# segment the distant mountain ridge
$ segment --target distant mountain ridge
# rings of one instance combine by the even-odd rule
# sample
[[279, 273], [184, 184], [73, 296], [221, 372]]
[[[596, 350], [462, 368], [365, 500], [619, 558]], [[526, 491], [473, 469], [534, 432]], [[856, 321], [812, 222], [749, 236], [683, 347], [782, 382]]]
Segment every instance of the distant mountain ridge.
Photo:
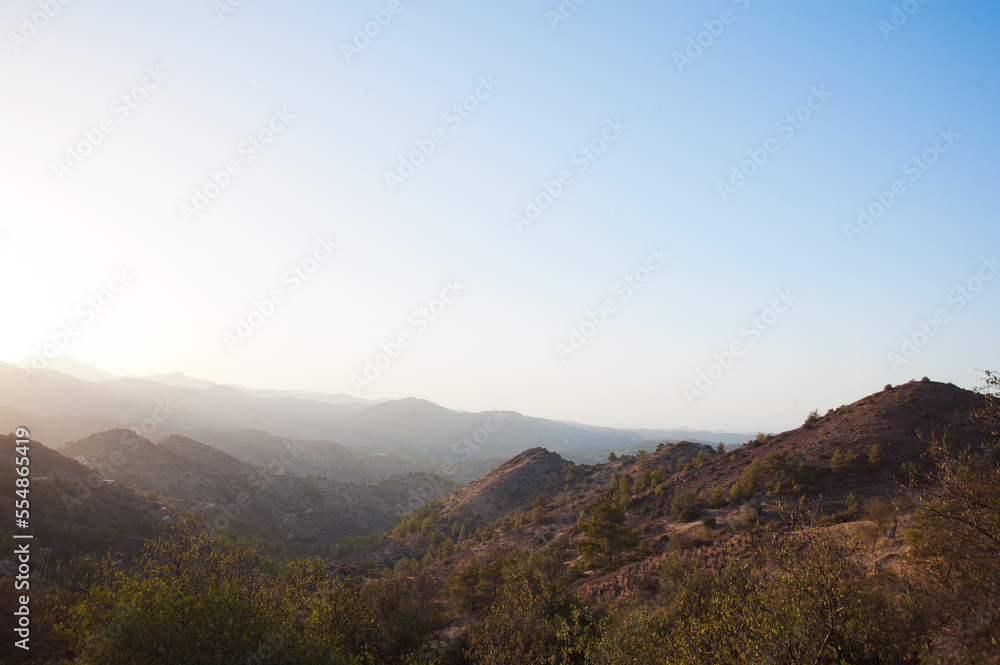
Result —
[[220, 530], [233, 528], [246, 535], [263, 537], [267, 542], [285, 542], [291, 550], [306, 551], [332, 546], [347, 537], [390, 528], [396, 518], [454, 489], [456, 484], [441, 476], [417, 471], [392, 477], [377, 484], [344, 483], [316, 477], [302, 477], [288, 473], [282, 460], [294, 458], [296, 451], [257, 468], [217, 449], [174, 433], [153, 442], [128, 429], [115, 429], [95, 434], [64, 446], [57, 452], [89, 467], [122, 487], [133, 487], [140, 494], [154, 493], [170, 506], [197, 513]]
[[348, 396], [306, 393], [293, 397], [289, 391], [252, 391], [202, 382], [183, 375], [155, 375], [158, 380], [147, 378], [116, 378], [72, 360], [51, 359], [50, 365], [63, 367], [81, 375], [102, 377], [100, 381], [83, 380], [52, 369], [39, 370], [24, 384], [17, 367], [0, 362], [0, 405], [34, 418], [75, 418], [82, 429], [71, 433], [65, 420], [60, 440], [52, 440], [52, 446], [95, 433], [81, 418], [96, 418], [133, 428], [155, 438], [157, 429], [166, 427], [176, 432], [211, 429], [232, 431], [258, 430], [283, 439], [328, 441], [360, 451], [404, 455], [416, 459], [431, 459], [457, 465], [472, 459], [513, 456], [530, 447], [544, 447], [551, 450], [628, 450], [645, 441], [683, 438], [730, 442], [749, 439], [747, 435], [726, 435], [683, 430], [683, 437], [676, 436], [680, 430], [629, 430], [559, 422], [510, 412], [459, 412], [416, 398], [370, 403], [346, 400]]

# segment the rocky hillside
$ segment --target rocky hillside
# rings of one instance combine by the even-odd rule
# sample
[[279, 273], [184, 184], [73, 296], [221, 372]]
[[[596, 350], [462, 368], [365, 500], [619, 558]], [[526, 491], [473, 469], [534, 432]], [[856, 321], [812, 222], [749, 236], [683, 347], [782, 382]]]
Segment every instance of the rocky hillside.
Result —
[[[976, 440], [967, 421], [971, 407], [982, 403], [979, 395], [950, 385], [924, 380], [893, 387], [821, 415], [811, 415], [801, 427], [773, 436], [761, 436], [730, 452], [696, 443], [661, 444], [641, 454], [593, 465], [577, 465], [539, 447], [524, 452], [441, 501], [432, 502], [401, 521], [394, 530], [350, 555], [349, 560], [369, 559], [390, 567], [402, 558], [419, 559], [442, 581], [463, 567], [473, 556], [486, 561], [493, 552], [519, 548], [536, 549], [561, 535], [573, 541], [582, 536], [576, 526], [581, 510], [589, 509], [605, 494], [613, 491], [625, 507], [626, 525], [637, 530], [642, 544], [632, 553], [633, 562], [608, 575], [589, 574], [577, 583], [587, 595], [640, 596], [654, 581], [665, 549], [684, 548], [716, 568], [724, 557], [745, 550], [749, 542], [743, 534], [748, 522], [776, 517], [779, 504], [794, 505], [800, 498], [825, 514], [829, 524], [860, 519], [859, 507], [869, 498], [887, 496], [909, 479], [918, 479], [924, 466], [925, 439], [933, 432], [946, 432], [955, 446], [971, 445]], [[715, 525], [706, 530], [700, 519]]]

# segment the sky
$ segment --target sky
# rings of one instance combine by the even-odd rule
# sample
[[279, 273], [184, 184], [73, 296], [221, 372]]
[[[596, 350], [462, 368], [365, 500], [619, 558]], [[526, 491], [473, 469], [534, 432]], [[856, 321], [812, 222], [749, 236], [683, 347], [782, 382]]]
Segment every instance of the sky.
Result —
[[10, 0], [0, 7], [0, 301], [5, 316], [0, 359], [65, 354], [114, 374], [173, 372], [256, 388], [303, 389], [373, 398], [419, 397], [461, 410], [511, 409], [535, 416], [619, 427], [690, 427], [737, 431], [776, 431], [798, 426], [810, 410], [835, 408], [893, 384], [924, 376], [973, 389], [982, 383], [981, 370], [1000, 368], [1000, 248], [995, 192], [1000, 191], [1000, 4], [979, 0], [764, 2], [760, 0], [497, 2], [187, 0], [173, 3]]

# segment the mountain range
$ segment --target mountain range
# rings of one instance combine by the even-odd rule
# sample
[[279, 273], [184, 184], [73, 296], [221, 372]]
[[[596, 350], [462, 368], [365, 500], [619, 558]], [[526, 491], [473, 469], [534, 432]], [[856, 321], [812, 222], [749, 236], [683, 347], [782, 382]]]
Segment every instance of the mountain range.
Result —
[[628, 450], [650, 440], [690, 440], [733, 444], [747, 441], [750, 435], [686, 430], [637, 430], [608, 428], [534, 418], [514, 412], [461, 413], [415, 397], [381, 402], [359, 400], [346, 395], [257, 390], [219, 385], [175, 374], [138, 378], [118, 378], [69, 359], [51, 359], [48, 366], [25, 379], [23, 369], [0, 362], [0, 426], [8, 429], [31, 421], [46, 431], [48, 444], [54, 446], [117, 426], [132, 428], [147, 436], [158, 438], [167, 427], [172, 433], [205, 430], [235, 431], [255, 430], [285, 439], [335, 442], [363, 453], [396, 454], [420, 461], [432, 460], [454, 465], [473, 459], [510, 457], [530, 447], [539, 446], [566, 452]]

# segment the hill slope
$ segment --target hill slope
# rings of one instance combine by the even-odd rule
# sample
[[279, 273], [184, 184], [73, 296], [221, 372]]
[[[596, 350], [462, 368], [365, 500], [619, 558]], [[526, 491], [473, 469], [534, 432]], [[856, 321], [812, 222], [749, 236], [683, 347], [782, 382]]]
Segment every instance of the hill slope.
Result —
[[388, 528], [398, 516], [453, 488], [453, 484], [441, 477], [428, 474], [411, 474], [405, 479], [381, 486], [342, 483], [320, 478], [305, 478], [286, 473], [280, 460], [268, 468], [254, 467], [209, 446], [179, 435], [170, 435], [154, 443], [130, 430], [117, 429], [90, 436], [64, 446], [59, 452], [93, 467], [98, 473], [140, 493], [153, 492], [167, 504], [198, 513], [221, 530], [232, 528], [245, 535], [260, 537], [271, 543], [283, 542], [293, 551], [320, 551], [348, 537]]
[[[947, 430], [955, 446], [971, 445], [977, 440], [968, 423], [970, 408], [982, 402], [980, 396], [949, 384], [912, 381], [843, 406], [796, 429], [723, 453], [699, 443], [661, 444], [640, 459], [632, 455], [596, 465], [575, 465], [541, 448], [526, 451], [441, 501], [430, 503], [402, 521], [395, 530], [351, 555], [352, 560], [368, 558], [388, 566], [405, 557], [425, 560], [433, 574], [444, 580], [474, 556], [486, 561], [492, 552], [515, 548], [535, 549], [561, 535], [573, 540], [581, 536], [576, 525], [580, 511], [592, 505], [606, 492], [613, 492], [624, 501], [627, 526], [637, 529], [644, 543], [637, 561], [608, 575], [589, 575], [578, 583], [590, 595], [631, 595], [653, 585], [664, 548], [685, 533], [708, 563], [717, 567], [727, 546], [737, 551], [748, 545], [740, 534], [744, 520], [774, 517], [778, 503], [794, 504], [800, 496], [831, 516], [845, 508], [844, 500], [850, 492], [862, 504], [866, 497], [884, 496], [907, 478], [904, 465], [920, 470], [926, 445], [920, 437]], [[709, 540], [700, 541], [701, 525], [690, 522], [702, 515], [716, 520], [718, 529]], [[709, 507], [707, 501], [713, 490], [722, 492], [724, 505]], [[455, 539], [455, 549], [440, 550], [442, 541]], [[871, 465], [867, 457], [876, 444], [880, 453]], [[677, 512], [687, 503], [693, 507], [683, 519]], [[683, 491], [692, 493], [687, 501], [673, 502]], [[535, 511], [537, 496], [547, 497]]]

